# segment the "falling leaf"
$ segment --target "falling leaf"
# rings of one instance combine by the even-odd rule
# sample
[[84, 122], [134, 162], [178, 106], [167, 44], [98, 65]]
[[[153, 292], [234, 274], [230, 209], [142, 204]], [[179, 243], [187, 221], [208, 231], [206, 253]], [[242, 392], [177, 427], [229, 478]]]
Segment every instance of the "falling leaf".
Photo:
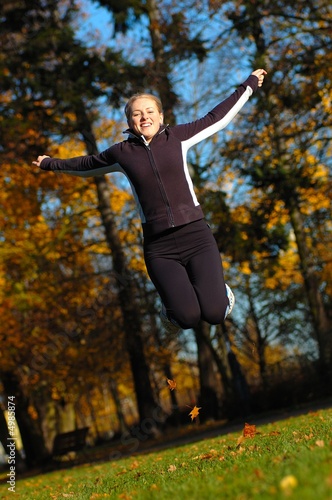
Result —
[[176, 387], [176, 382], [177, 381], [173, 380], [167, 378], [167, 382], [170, 389], [172, 392]]
[[253, 438], [256, 434], [256, 427], [255, 425], [251, 425], [247, 423], [246, 422], [243, 431], [243, 436], [246, 438]]
[[198, 407], [195, 405], [192, 409], [190, 413], [189, 412], [189, 416], [190, 416], [192, 421], [199, 415], [199, 411], [201, 408], [202, 407]]

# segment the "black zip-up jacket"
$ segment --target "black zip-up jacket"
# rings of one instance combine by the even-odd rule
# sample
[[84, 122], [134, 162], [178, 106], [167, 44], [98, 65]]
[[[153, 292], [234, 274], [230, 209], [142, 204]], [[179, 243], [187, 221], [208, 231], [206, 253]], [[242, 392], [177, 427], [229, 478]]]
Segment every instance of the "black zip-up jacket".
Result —
[[257, 88], [259, 79], [254, 75], [250, 75], [248, 79], [238, 87], [236, 91], [214, 108], [204, 117], [190, 123], [169, 127], [162, 124], [159, 131], [148, 144], [143, 137], [136, 136], [129, 128], [126, 132], [130, 134], [128, 139], [114, 145], [97, 155], [82, 156], [70, 159], [45, 158], [40, 165], [42, 170], [61, 171], [70, 174], [86, 177], [95, 176], [117, 171], [123, 172], [129, 180], [140, 214], [144, 235], [150, 235], [159, 233], [170, 228], [186, 224], [204, 217], [201, 207], [196, 197], [189, 173], [186, 159], [189, 148], [227, 126]]

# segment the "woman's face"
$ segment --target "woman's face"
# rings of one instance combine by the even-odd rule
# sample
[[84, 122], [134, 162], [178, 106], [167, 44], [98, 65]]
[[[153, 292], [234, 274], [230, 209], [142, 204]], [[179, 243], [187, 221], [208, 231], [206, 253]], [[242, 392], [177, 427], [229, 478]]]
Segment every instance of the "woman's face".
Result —
[[163, 122], [163, 113], [159, 112], [157, 105], [153, 99], [143, 97], [139, 97], [133, 102], [128, 122], [129, 127], [138, 135], [143, 135], [148, 143], [159, 130], [160, 126]]

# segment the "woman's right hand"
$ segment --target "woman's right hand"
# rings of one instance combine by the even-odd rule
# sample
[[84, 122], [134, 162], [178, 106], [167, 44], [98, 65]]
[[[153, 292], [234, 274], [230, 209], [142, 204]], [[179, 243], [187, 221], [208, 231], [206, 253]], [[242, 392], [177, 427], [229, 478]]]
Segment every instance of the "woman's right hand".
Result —
[[50, 156], [44, 155], [40, 156], [39, 155], [37, 159], [38, 160], [31, 162], [35, 165], [39, 167], [40, 167], [41, 162], [46, 158], [50, 158]]

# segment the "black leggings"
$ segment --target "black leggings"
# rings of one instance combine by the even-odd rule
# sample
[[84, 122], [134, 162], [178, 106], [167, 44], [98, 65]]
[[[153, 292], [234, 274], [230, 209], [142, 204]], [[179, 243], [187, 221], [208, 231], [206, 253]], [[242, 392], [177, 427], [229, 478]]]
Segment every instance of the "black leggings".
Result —
[[184, 329], [195, 327], [201, 319], [211, 324], [218, 324], [224, 320], [226, 309], [229, 303], [226, 293], [221, 257], [217, 245], [210, 228], [204, 220], [199, 220], [186, 225], [171, 229], [161, 234], [144, 239], [144, 255], [148, 273], [166, 308], [168, 316], [173, 319]]

